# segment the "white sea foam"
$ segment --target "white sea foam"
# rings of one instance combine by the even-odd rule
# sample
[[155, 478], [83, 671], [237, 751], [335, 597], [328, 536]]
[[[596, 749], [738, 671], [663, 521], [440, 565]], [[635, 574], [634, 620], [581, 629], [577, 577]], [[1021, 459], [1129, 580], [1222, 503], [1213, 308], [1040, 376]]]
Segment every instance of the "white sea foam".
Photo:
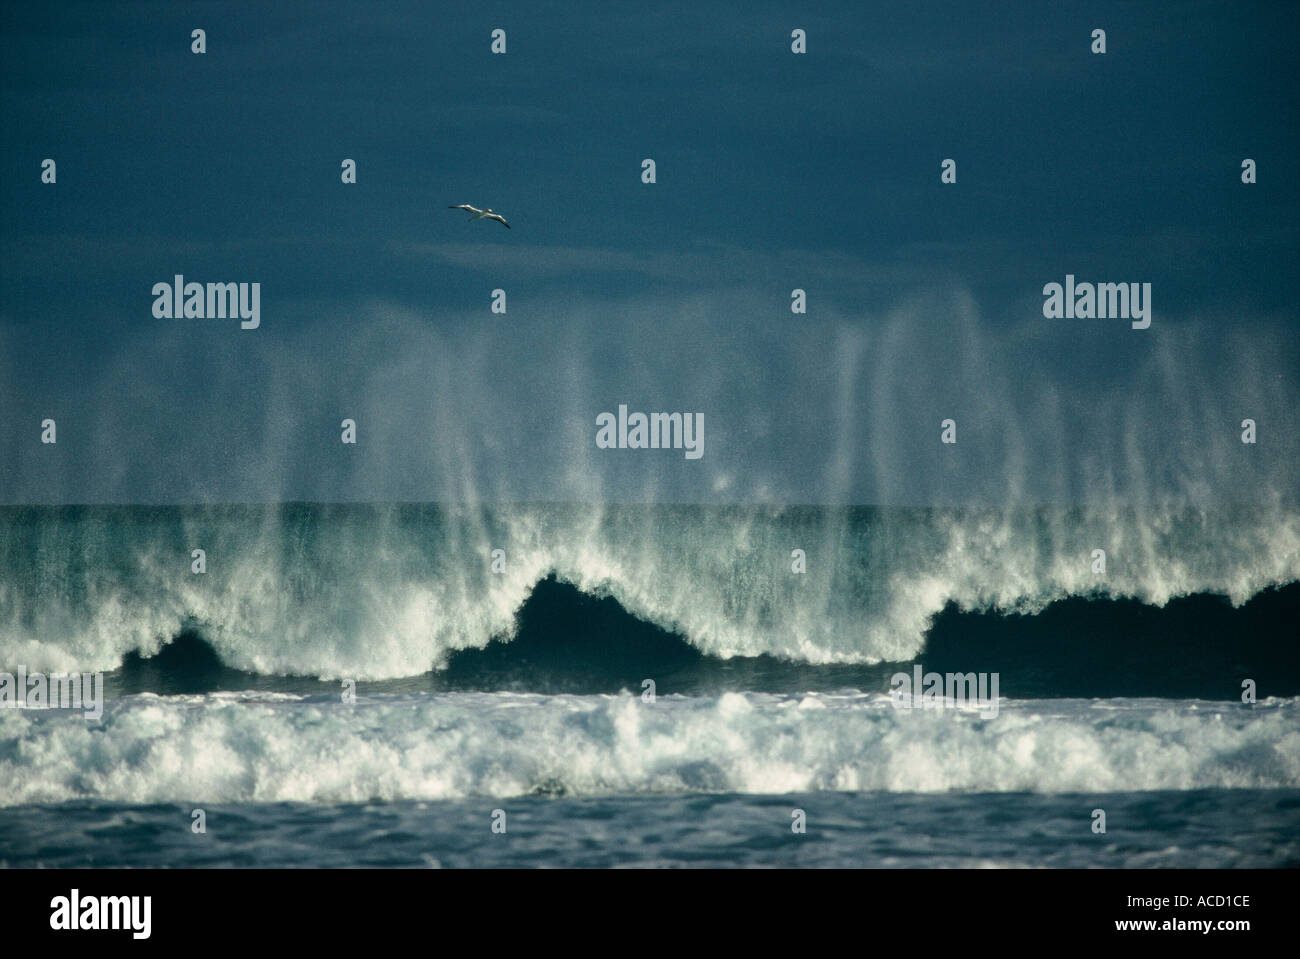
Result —
[[960, 710], [898, 711], [880, 694], [845, 693], [792, 696], [729, 693], [713, 698], [662, 697], [651, 705], [634, 696], [549, 696], [495, 694], [385, 695], [348, 704], [319, 698], [137, 695], [114, 701], [99, 724], [48, 712], [0, 711], [0, 805], [14, 805], [90, 798], [137, 803], [176, 801], [217, 803], [513, 797], [539, 790], [585, 796], [709, 791], [772, 794], [824, 791], [1027, 791], [1047, 793], [1300, 786], [1300, 699], [1268, 700], [1253, 708], [1198, 701], [1130, 700], [1007, 701], [994, 721]]

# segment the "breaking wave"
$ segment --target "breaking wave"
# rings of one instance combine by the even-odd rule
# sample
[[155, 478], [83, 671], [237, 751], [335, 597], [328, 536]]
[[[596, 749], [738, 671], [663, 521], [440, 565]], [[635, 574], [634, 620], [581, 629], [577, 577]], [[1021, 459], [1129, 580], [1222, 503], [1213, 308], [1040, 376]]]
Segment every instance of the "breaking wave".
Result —
[[[0, 507], [0, 665], [48, 671], [115, 670], [130, 656], [152, 656], [183, 632], [199, 635], [226, 667], [255, 674], [386, 680], [445, 669], [455, 654], [516, 636], [521, 609], [540, 582], [553, 578], [588, 596], [612, 598], [633, 617], [681, 638], [702, 655], [724, 659], [764, 656], [804, 664], [868, 664], [911, 660], [922, 653], [935, 617], [947, 608], [1003, 615], [1040, 613], [1051, 604], [1074, 597], [1138, 601], [1159, 608], [1180, 597], [1212, 593], [1239, 607], [1266, 590], [1300, 581], [1300, 512], [1268, 508], [1092, 511], [1059, 509], [987, 510], [544, 505], [457, 509], [427, 505], [290, 505], [214, 507]], [[206, 572], [192, 572], [194, 549], [205, 550]], [[1105, 550], [1105, 573], [1095, 571], [1097, 549]], [[801, 549], [807, 571], [793, 571]]]

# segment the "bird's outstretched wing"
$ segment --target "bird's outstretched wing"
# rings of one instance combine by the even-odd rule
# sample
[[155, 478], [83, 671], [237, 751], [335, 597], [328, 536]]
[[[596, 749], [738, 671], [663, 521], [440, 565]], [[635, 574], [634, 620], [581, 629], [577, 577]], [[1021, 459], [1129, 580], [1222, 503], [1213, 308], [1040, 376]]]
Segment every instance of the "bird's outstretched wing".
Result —
[[449, 205], [448, 208], [457, 209], [461, 209], [476, 214], [483, 212], [469, 204], [460, 204], [458, 205]]
[[491, 213], [493, 214], [485, 214], [484, 218], [495, 220], [510, 228], [510, 226], [505, 217], [499, 214]]

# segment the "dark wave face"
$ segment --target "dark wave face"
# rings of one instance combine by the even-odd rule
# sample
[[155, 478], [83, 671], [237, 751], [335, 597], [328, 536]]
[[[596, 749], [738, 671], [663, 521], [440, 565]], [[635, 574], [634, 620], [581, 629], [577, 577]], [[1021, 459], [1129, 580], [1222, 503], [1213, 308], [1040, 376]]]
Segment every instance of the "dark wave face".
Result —
[[[592, 597], [551, 577], [538, 583], [520, 610], [514, 638], [498, 637], [483, 648], [456, 651], [443, 668], [417, 677], [360, 683], [360, 693], [428, 691], [499, 691], [590, 694], [641, 690], [645, 679], [653, 679], [657, 693], [698, 695], [747, 690], [778, 693], [851, 689], [886, 691], [895, 673], [911, 674], [918, 664], [927, 672], [998, 672], [1001, 695], [1017, 698], [1149, 696], [1171, 698], [1238, 699], [1245, 679], [1262, 683], [1261, 696], [1300, 696], [1300, 648], [1293, 639], [1300, 612], [1300, 584], [1265, 592], [1238, 609], [1222, 597], [1201, 595], [1173, 600], [1163, 609], [1128, 600], [1070, 598], [1030, 615], [963, 612], [951, 604], [934, 620], [923, 655], [914, 660], [873, 664], [808, 664], [769, 656], [721, 658], [703, 654], [682, 637], [632, 617], [614, 599]], [[228, 668], [200, 634], [189, 630], [151, 657], [129, 652], [122, 667], [106, 679], [109, 690], [119, 693], [203, 693], [224, 690], [254, 690], [325, 694], [338, 690], [338, 684], [305, 677], [265, 676]]]

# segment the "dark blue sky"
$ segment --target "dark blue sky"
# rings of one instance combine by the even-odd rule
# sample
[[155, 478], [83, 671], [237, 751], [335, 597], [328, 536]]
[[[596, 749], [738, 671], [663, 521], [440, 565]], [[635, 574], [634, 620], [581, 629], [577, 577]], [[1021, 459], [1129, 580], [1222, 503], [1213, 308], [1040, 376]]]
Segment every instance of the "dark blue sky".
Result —
[[[1297, 133], [1296, 3], [1131, 3], [746, 4], [495, 4], [475, 9], [417, 4], [164, 4], [6, 4], [0, 46], [3, 89], [0, 302], [0, 502], [498, 498], [898, 502], [1295, 498], [1300, 145]], [[1153, 327], [1135, 332], [1122, 320], [1044, 320], [1041, 288], [1070, 272], [1084, 280], [1153, 283]], [[701, 411], [706, 454], [595, 450], [595, 416], [624, 402], [634, 409]], [[179, 272], [194, 281], [260, 281], [263, 325], [248, 333], [229, 320], [154, 319], [150, 288]], [[445, 209], [463, 201], [504, 211], [511, 231]], [[358, 420], [357, 448], [338, 443], [342, 417]], [[958, 420], [957, 447], [939, 445], [941, 418]], [[58, 446], [39, 444], [44, 417], [58, 421]], [[1254, 448], [1238, 441], [1244, 417], [1260, 424]], [[808, 290], [809, 313], [789, 312], [792, 288]], [[490, 290], [507, 290], [507, 315], [489, 313]], [[342, 158], [358, 161], [358, 183], [339, 183]], [[1242, 158], [1258, 161], [1259, 183], [1240, 183]], [[958, 183], [938, 182], [944, 157], [958, 161]], [[488, 52], [494, 27], [507, 30], [508, 53]], [[791, 54], [790, 31], [807, 30], [808, 54]], [[1107, 30], [1107, 54], [1089, 52], [1092, 28]], [[38, 179], [45, 156], [58, 161], [57, 185]], [[658, 183], [640, 183], [642, 158], [656, 159]], [[189, 52], [194, 27], [207, 30], [207, 53]]]

